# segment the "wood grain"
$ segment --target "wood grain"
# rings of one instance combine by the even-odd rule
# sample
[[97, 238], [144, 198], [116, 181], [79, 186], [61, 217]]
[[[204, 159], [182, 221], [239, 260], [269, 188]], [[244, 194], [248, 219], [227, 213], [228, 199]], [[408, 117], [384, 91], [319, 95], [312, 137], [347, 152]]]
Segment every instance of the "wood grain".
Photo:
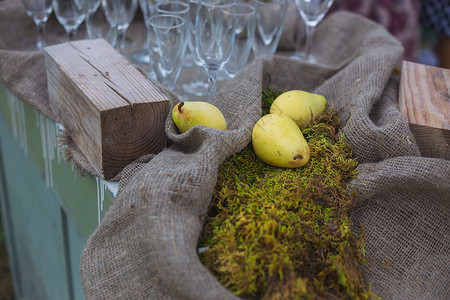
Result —
[[399, 102], [399, 106], [400, 110], [407, 120], [421, 152], [422, 156], [443, 158], [450, 159], [450, 70], [406, 61], [402, 63], [402, 74], [400, 83]]
[[164, 130], [164, 125], [169, 109], [169, 99], [159, 91], [155, 85], [118, 53], [103, 39], [70, 42], [45, 48], [45, 54], [50, 104], [51, 108], [59, 118], [59, 122], [63, 124], [77, 145], [98, 173], [103, 175], [104, 179], [109, 179], [117, 175], [128, 164], [143, 155], [160, 151], [166, 146], [166, 136]]

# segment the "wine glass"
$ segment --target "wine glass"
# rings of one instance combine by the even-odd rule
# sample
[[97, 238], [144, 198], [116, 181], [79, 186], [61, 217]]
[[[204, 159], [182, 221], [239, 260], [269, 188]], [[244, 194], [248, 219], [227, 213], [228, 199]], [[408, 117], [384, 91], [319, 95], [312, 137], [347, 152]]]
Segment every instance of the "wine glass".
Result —
[[179, 1], [166, 1], [166, 0], [156, 4], [155, 8], [156, 14], [161, 14], [176, 15], [182, 17], [185, 21], [185, 29], [188, 33], [190, 21], [190, 6], [186, 3]]
[[107, 39], [114, 48], [117, 48], [117, 35], [118, 37], [117, 31], [119, 15], [119, 4], [117, 0], [100, 0], [102, 1], [102, 5], [101, 6], [103, 10], [104, 14], [106, 20], [109, 25], [109, 31], [105, 32], [108, 38]]
[[[195, 40], [196, 34], [195, 29], [196, 17], [198, 4], [200, 0], [189, 0], [190, 10], [190, 22], [188, 38], [188, 49], [191, 54], [192, 64], [190, 71], [191, 76], [189, 81], [182, 84], [182, 90], [186, 93], [193, 96], [201, 97], [206, 96], [208, 92], [207, 73], [205, 69], [196, 52], [195, 44]], [[189, 67], [188, 64], [185, 63], [185, 66]]]
[[110, 22], [111, 26], [117, 26], [117, 40], [116, 49], [123, 53], [125, 43], [126, 33], [136, 13], [138, 6], [138, 0], [102, 0], [102, 3], [105, 9], [105, 13], [109, 22]]
[[87, 11], [87, 0], [53, 0], [53, 8], [56, 16], [59, 22], [64, 28], [68, 35], [72, 41], [77, 32], [79, 26], [85, 19]]
[[297, 51], [294, 58], [298, 58], [303, 59], [310, 62], [317, 62], [317, 59], [311, 54], [311, 50], [313, 41], [314, 32], [316, 27], [321, 21], [331, 6], [334, 0], [295, 0], [296, 5], [298, 9], [300, 15], [304, 21], [306, 26], [306, 47], [304, 55], [298, 51]]
[[[190, 15], [190, 4], [179, 1], [169, 1], [165, 0], [156, 5], [156, 14], [173, 14], [178, 15], [184, 18], [186, 23], [186, 29], [189, 33], [191, 20]], [[183, 65], [187, 67], [191, 67], [193, 62], [191, 56], [189, 48], [187, 47], [184, 62], [183, 60]], [[188, 38], [186, 41], [188, 42]]]
[[126, 33], [130, 25], [133, 20], [137, 10], [138, 4], [137, 0], [115, 0], [119, 2], [118, 19], [117, 34], [117, 38], [119, 42], [117, 47], [122, 54], [125, 46]]
[[102, 38], [104, 39], [115, 48], [116, 43], [117, 33], [117, 24], [116, 24], [110, 20], [105, 9], [104, 1], [100, 0], [88, 0], [88, 10], [85, 21], [88, 37], [90, 39], [95, 39]]
[[[179, 1], [169, 1], [165, 0], [156, 4], [155, 9], [156, 14], [162, 14], [175, 15], [179, 16], [183, 18], [185, 22], [186, 38], [185, 40], [188, 44], [188, 39], [190, 23], [190, 8], [189, 4]], [[186, 56], [188, 56], [189, 50], [187, 47], [185, 55], [183, 62], [183, 66], [186, 60]]]
[[97, 38], [101, 37], [100, 33], [96, 30], [94, 22], [95, 20], [95, 15], [101, 3], [101, 0], [87, 0], [87, 12], [85, 20], [86, 27], [89, 39], [90, 38]]
[[284, 21], [286, 16], [288, 3], [287, 0], [253, 0], [252, 4], [256, 7], [256, 22], [255, 39], [253, 45], [253, 52], [255, 58], [274, 54], [278, 46], [284, 26]]
[[[101, 0], [87, 0], [87, 9], [86, 20], [84, 21], [87, 21], [89, 16], [94, 14], [100, 6], [101, 2]], [[86, 23], [87, 25], [87, 22]]]
[[254, 40], [256, 23], [255, 12], [256, 12], [255, 8], [251, 5], [243, 3], [237, 3], [231, 13], [236, 17], [235, 41], [233, 51], [229, 61], [226, 64], [224, 68], [230, 78], [234, 78], [241, 69], [246, 65], [253, 45]]
[[146, 0], [139, 0], [139, 5], [143, 18], [146, 29], [145, 35], [144, 36], [143, 47], [135, 52], [131, 53], [131, 61], [136, 64], [140, 65], [141, 64], [150, 64], [150, 58], [148, 52], [148, 38], [149, 20], [153, 13], [153, 8], [154, 4], [150, 1]]
[[42, 50], [45, 45], [44, 32], [45, 34], [45, 26], [49, 16], [53, 9], [52, 4], [52, 0], [22, 0], [22, 3], [27, 13], [33, 20], [37, 28], [38, 36], [37, 41], [35, 45], [37, 49]]
[[195, 43], [196, 41], [196, 52], [201, 62], [208, 72], [208, 98], [211, 98], [216, 91], [216, 84], [217, 72], [229, 61], [235, 41], [235, 34], [236, 18], [231, 13], [234, 6], [234, 0], [200, 0], [197, 11], [195, 28], [196, 34]]
[[150, 63], [157, 80], [169, 89], [173, 89], [180, 73], [187, 45], [186, 41], [187, 37], [186, 22], [181, 16], [164, 14], [151, 17], [149, 21], [150, 27], [148, 31], [149, 37], [148, 36], [149, 45]]

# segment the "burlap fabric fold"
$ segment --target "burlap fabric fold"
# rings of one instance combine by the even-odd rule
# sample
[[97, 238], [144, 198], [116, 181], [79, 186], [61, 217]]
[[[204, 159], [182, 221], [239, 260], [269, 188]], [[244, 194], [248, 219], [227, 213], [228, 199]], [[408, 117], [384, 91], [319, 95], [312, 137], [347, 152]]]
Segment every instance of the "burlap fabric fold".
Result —
[[[215, 185], [219, 166], [226, 158], [240, 150], [250, 142], [252, 127], [261, 115], [261, 91], [266, 85], [274, 89], [303, 89], [323, 94], [334, 108], [342, 109], [341, 118], [346, 121], [344, 132], [361, 164], [359, 177], [351, 182], [350, 188], [360, 194], [358, 208], [353, 217], [355, 224], [363, 223], [367, 239], [367, 252], [369, 264], [363, 271], [374, 292], [388, 299], [406, 299], [415, 298], [444, 299], [450, 296], [448, 286], [449, 228], [450, 161], [420, 157], [417, 146], [405, 121], [396, 106], [398, 83], [392, 75], [392, 70], [402, 56], [401, 45], [381, 27], [365, 19], [349, 13], [336, 13], [327, 18], [317, 30], [316, 41], [313, 51], [321, 64], [309, 64], [278, 55], [254, 61], [214, 96], [210, 101], [221, 109], [227, 120], [230, 130], [222, 131], [198, 126], [184, 134], [179, 135], [169, 115], [166, 124], [166, 132], [172, 144], [161, 153], [130, 165], [122, 172], [121, 187], [113, 205], [98, 228], [87, 241], [81, 260], [82, 285], [87, 299], [237, 299], [206, 270], [198, 258], [196, 245]], [[171, 94], [172, 105], [179, 100]]]

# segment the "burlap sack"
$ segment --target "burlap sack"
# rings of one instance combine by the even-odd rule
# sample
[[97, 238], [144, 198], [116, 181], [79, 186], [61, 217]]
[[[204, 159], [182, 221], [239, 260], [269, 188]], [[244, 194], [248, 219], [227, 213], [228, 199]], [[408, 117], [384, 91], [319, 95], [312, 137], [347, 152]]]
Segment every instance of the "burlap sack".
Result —
[[[398, 84], [390, 74], [403, 53], [400, 44], [379, 26], [353, 14], [336, 13], [325, 20], [317, 30], [314, 52], [321, 64], [309, 64], [279, 56], [256, 60], [210, 100], [224, 112], [230, 130], [223, 131], [202, 127], [195, 128], [184, 134], [178, 134], [170, 117], [166, 121], [166, 132], [173, 144], [155, 157], [129, 166], [123, 172], [118, 196], [99, 227], [89, 239], [84, 249], [81, 264], [82, 283], [86, 297], [92, 299], [238, 299], [215, 280], [202, 264], [197, 255], [196, 245], [216, 181], [217, 171], [221, 163], [229, 156], [245, 147], [250, 141], [252, 127], [261, 115], [261, 89], [268, 85], [273, 89], [304, 89], [325, 95], [331, 105], [338, 109], [343, 108], [342, 118], [347, 120], [344, 132], [361, 164], [359, 177], [352, 181], [350, 187], [359, 193], [361, 202], [352, 219], [356, 223], [363, 222], [367, 239], [367, 254], [370, 263], [363, 271], [374, 292], [388, 299], [409, 299], [413, 298], [444, 299], [449, 297], [449, 228], [450, 161], [419, 157], [418, 149], [405, 121], [396, 106]], [[172, 105], [179, 101], [172, 95]]]

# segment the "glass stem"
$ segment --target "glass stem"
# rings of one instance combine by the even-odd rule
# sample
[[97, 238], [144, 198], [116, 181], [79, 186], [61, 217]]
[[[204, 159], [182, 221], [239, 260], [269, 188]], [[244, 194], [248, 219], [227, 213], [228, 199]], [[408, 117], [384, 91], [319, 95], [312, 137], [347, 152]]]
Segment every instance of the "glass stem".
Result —
[[148, 26], [146, 32], [144, 36], [144, 41], [143, 46], [144, 44], [144, 50], [145, 48], [146, 52], [148, 52], [149, 46], [148, 31]]
[[77, 32], [77, 29], [72, 29], [68, 31], [68, 36], [70, 41], [73, 41], [75, 36]]
[[306, 60], [310, 61], [310, 57], [313, 40], [314, 30], [315, 32], [315, 26], [306, 25], [306, 47], [305, 54]]
[[118, 27], [117, 31], [118, 47], [117, 51], [118, 49], [120, 53], [123, 53], [124, 46], [125, 44], [126, 30], [124, 29], [119, 29]]
[[217, 74], [218, 70], [208, 70], [208, 99], [212, 98], [216, 91], [216, 84]]
[[89, 39], [92, 39], [99, 38], [99, 36], [95, 29], [95, 25], [93, 24], [94, 20], [94, 16], [93, 18], [94, 12], [88, 12], [86, 16], [85, 21], [86, 28], [88, 35]]
[[45, 41], [44, 37], [45, 29], [45, 22], [40, 21], [36, 23], [37, 30], [38, 36], [37, 46], [39, 50], [42, 50], [45, 46]]
[[297, 31], [295, 41], [296, 41], [295, 46], [295, 55], [299, 57], [302, 51], [302, 43], [301, 43], [303, 36], [301, 31], [297, 28]]

